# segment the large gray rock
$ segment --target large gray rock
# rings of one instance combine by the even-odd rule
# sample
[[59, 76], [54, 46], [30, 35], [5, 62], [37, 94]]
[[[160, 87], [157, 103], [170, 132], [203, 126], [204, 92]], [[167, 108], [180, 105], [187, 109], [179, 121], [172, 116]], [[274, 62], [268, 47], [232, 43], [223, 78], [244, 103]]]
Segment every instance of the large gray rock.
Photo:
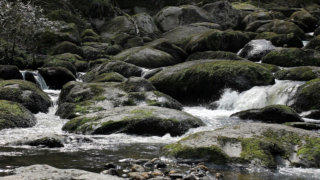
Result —
[[293, 33], [298, 36], [298, 37], [303, 38], [305, 35], [304, 31], [295, 24], [291, 22], [282, 20], [273, 20], [272, 22], [265, 24], [259, 27], [256, 32], [260, 32], [258, 33], [265, 32], [273, 32], [279, 34], [288, 34]]
[[21, 180], [42, 179], [63, 180], [85, 179], [100, 180], [106, 180], [104, 179], [113, 180], [119, 180], [123, 178], [121, 178], [109, 175], [105, 175], [89, 172], [83, 170], [71, 169], [59, 169], [52, 167], [48, 165], [34, 165], [26, 167], [21, 167], [14, 170], [14, 175], [3, 177], [0, 179], [7, 180], [17, 180], [17, 179]]
[[113, 110], [99, 112], [90, 114], [73, 119], [65, 124], [63, 130], [70, 132], [76, 133], [89, 134], [103, 134], [122, 133], [143, 135], [150, 136], [155, 135], [162, 136], [168, 133], [173, 136], [177, 136], [181, 135], [185, 133], [191, 128], [195, 128], [204, 125], [204, 124], [201, 120], [190, 115], [184, 112], [171, 109], [151, 106], [127, 106], [111, 109]]
[[239, 56], [247, 59], [253, 61], [259, 61], [267, 54], [272, 51], [276, 49], [276, 47], [269, 41], [263, 39], [260, 39], [256, 40], [252, 40], [241, 49], [238, 54]]
[[176, 143], [164, 147], [164, 154], [178, 158], [206, 161], [217, 164], [240, 164], [246, 167], [252, 163], [257, 167], [277, 168], [278, 165], [287, 164], [291, 166], [303, 167], [312, 168], [310, 167], [319, 168], [320, 166], [319, 160], [320, 154], [319, 155], [320, 150], [318, 145], [320, 141], [320, 137], [318, 133], [314, 132], [277, 124], [251, 123], [246, 122], [222, 128], [216, 130], [197, 133], [184, 138]]
[[76, 80], [75, 76], [72, 73], [72, 72], [67, 69], [63, 67], [49, 67], [47, 68], [41, 68], [40, 67], [39, 72], [44, 79], [46, 83], [50, 89], [60, 89], [62, 88], [64, 84], [69, 83], [67, 82], [72, 81]]

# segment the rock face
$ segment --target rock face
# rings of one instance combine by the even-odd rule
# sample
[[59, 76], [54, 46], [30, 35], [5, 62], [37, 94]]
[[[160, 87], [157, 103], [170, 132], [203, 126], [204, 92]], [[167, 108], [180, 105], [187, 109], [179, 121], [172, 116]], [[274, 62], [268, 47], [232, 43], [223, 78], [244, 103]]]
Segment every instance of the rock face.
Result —
[[320, 96], [319, 92], [320, 88], [320, 80], [319, 78], [307, 82], [307, 83], [299, 87], [297, 92], [294, 98], [294, 104], [291, 106], [294, 107], [297, 111], [301, 111], [318, 110], [320, 107]]
[[35, 125], [36, 124], [36, 120], [32, 113], [20, 104], [13, 102], [4, 100], [0, 100], [0, 130], [10, 128], [22, 128], [31, 127]]
[[263, 63], [272, 64], [279, 66], [285, 67], [306, 66], [320, 66], [320, 52], [314, 50], [308, 49], [305, 50], [296, 48], [284, 48], [268, 53], [265, 57], [261, 58]]
[[220, 96], [220, 92], [225, 88], [231, 88], [240, 91], [247, 90], [254, 86], [274, 84], [274, 79], [270, 71], [262, 66], [254, 63], [245, 61], [209, 60], [199, 60], [197, 61], [190, 61], [166, 68], [149, 79], [157, 89], [181, 101], [201, 102], [206, 101], [217, 100]]
[[256, 123], [240, 123], [242, 124], [230, 126], [213, 131], [202, 132], [191, 135], [173, 144], [165, 146], [163, 150], [165, 155], [186, 159], [199, 159], [208, 161], [217, 164], [226, 164], [239, 163], [245, 166], [253, 162], [254, 162], [255, 166], [261, 166], [269, 168], [276, 168], [279, 162], [287, 163], [291, 166], [298, 166], [319, 168], [319, 146], [318, 146], [320, 139], [318, 134], [314, 132], [290, 127], [285, 125]]
[[182, 6], [178, 7], [170, 6], [163, 9], [157, 14], [155, 18], [157, 23], [158, 23], [161, 30], [164, 31], [168, 31], [173, 29], [180, 25], [186, 25], [199, 22], [211, 22], [210, 17], [208, 13], [202, 9], [196, 6], [190, 5], [185, 5], [187, 6]]
[[33, 83], [27, 81], [17, 80], [8, 80], [6, 81], [1, 81], [0, 84], [0, 99], [7, 100], [20, 103], [29, 110], [33, 113], [43, 112], [47, 112], [52, 103], [48, 95], [45, 93], [40, 89]]
[[260, 40], [253, 40], [246, 44], [243, 49], [241, 49], [239, 53], [238, 53], [240, 57], [242, 57], [252, 61], [259, 61], [267, 54], [272, 51], [276, 49], [276, 47], [269, 41], [262, 39], [258, 39]]
[[108, 175], [104, 175], [75, 169], [59, 169], [46, 165], [33, 165], [31, 166], [18, 168], [14, 170], [14, 175], [3, 177], [1, 178], [4, 180], [14, 180], [18, 179], [22, 180], [35, 179], [49, 179], [64, 180], [83, 179], [87, 179], [104, 180], [106, 179], [111, 180], [118, 180], [123, 179], [118, 177]]
[[17, 66], [7, 65], [0, 65], [0, 79], [6, 80], [15, 79], [22, 79], [22, 76]]
[[279, 71], [275, 74], [276, 79], [282, 80], [286, 80], [303, 81], [309, 81], [320, 77], [320, 69], [319, 67], [307, 66], [305, 67], [296, 67], [288, 69], [284, 69]]
[[191, 53], [199, 51], [209, 51], [207, 50], [216, 51], [225, 51], [238, 52], [244, 45], [250, 41], [249, 36], [242, 32], [229, 30], [229, 31], [212, 30], [198, 35], [193, 36], [186, 46], [186, 48], [187, 52]]
[[70, 81], [72, 81], [76, 80], [75, 76], [67, 69], [62, 67], [51, 67], [47, 68], [43, 68], [39, 69], [39, 72], [46, 82], [49, 88], [52, 89], [60, 89], [64, 86], [63, 85]]
[[125, 107], [115, 108], [109, 111], [105, 111], [91, 114], [83, 116], [73, 119], [64, 125], [63, 130], [70, 132], [80, 133], [87, 134], [103, 134], [122, 133], [144, 135], [155, 135], [162, 136], [168, 133], [173, 136], [183, 135], [189, 129], [198, 127], [204, 125], [202, 121], [186, 113], [179, 111], [166, 108], [154, 107], [150, 106], [140, 107], [130, 107]]
[[255, 120], [264, 122], [269, 123], [277, 123], [296, 122], [303, 122], [302, 118], [295, 111], [295, 110], [287, 106], [281, 105], [272, 105], [259, 109], [252, 109], [244, 111], [239, 112], [232, 115], [231, 116], [235, 117], [239, 117], [240, 119], [251, 120]]

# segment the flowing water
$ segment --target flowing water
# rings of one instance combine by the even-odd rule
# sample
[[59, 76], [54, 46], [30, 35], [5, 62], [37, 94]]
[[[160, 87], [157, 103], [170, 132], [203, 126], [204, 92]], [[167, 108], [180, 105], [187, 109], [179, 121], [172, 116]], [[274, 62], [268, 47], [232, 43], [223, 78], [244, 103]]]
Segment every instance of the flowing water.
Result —
[[[273, 104], [283, 104], [290, 105], [292, 97], [298, 87], [304, 82], [284, 81], [277, 81], [274, 85], [268, 86], [254, 87], [247, 91], [239, 93], [230, 89], [226, 89], [220, 99], [216, 102], [217, 106], [217, 110], [211, 110], [201, 106], [191, 107], [186, 107], [182, 110], [202, 119], [206, 124], [206, 126], [189, 130], [189, 132], [180, 137], [171, 137], [169, 134], [162, 137], [147, 137], [121, 134], [103, 135], [83, 135], [69, 134], [60, 130], [67, 121], [55, 115], [57, 108], [57, 102], [60, 92], [56, 90], [49, 90], [41, 77], [37, 72], [33, 72], [39, 84], [51, 98], [54, 104], [50, 109], [48, 113], [39, 113], [35, 115], [38, 122], [36, 126], [30, 128], [16, 129], [8, 129], [0, 131], [0, 175], [16, 167], [25, 166], [36, 164], [47, 164], [59, 168], [74, 168], [87, 170], [95, 172], [99, 172], [103, 170], [103, 164], [110, 162], [118, 162], [122, 159], [132, 158], [136, 159], [143, 158], [152, 158], [161, 156], [160, 149], [166, 144], [173, 143], [190, 134], [197, 132], [217, 129], [227, 125], [236, 124], [241, 120], [234, 118], [229, 118], [230, 115], [238, 111], [254, 108], [258, 108]], [[225, 170], [221, 170], [227, 179], [315, 179], [320, 176], [320, 169], [305, 169], [280, 167], [277, 172], [271, 172], [264, 170], [252, 168], [247, 169], [248, 173], [235, 172], [231, 169]], [[21, 142], [38, 139], [44, 137], [51, 137], [54, 136], [63, 139], [64, 147], [55, 149], [38, 148], [22, 145]]]

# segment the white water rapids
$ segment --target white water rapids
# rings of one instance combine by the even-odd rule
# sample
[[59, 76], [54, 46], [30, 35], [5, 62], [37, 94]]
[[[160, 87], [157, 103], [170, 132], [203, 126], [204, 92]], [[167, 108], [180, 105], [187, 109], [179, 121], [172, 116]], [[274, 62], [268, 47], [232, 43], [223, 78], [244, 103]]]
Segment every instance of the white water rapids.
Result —
[[[261, 108], [268, 105], [277, 104], [281, 104], [290, 105], [292, 96], [294, 95], [297, 89], [304, 82], [286, 81], [276, 81], [275, 85], [255, 87], [249, 90], [240, 93], [227, 88], [221, 97], [216, 103], [218, 108], [215, 110], [211, 110], [201, 106], [193, 107], [186, 107], [182, 110], [203, 120], [207, 126], [192, 129], [187, 133], [181, 137], [171, 137], [169, 134], [162, 137], [153, 136], [147, 137], [122, 134], [102, 135], [81, 135], [69, 134], [61, 130], [62, 127], [68, 120], [61, 119], [55, 115], [57, 108], [57, 102], [60, 92], [55, 90], [44, 90], [51, 98], [55, 105], [50, 108], [48, 113], [39, 113], [35, 115], [38, 122], [36, 126], [30, 128], [16, 129], [6, 129], [0, 131], [0, 146], [19, 147], [16, 142], [23, 142], [38, 139], [44, 137], [58, 136], [65, 139], [65, 147], [55, 150], [65, 152], [72, 152], [81, 150], [100, 149], [116, 149], [118, 144], [147, 143], [153, 143], [166, 144], [175, 142], [184, 137], [192, 133], [216, 129], [228, 125], [236, 124], [240, 122], [240, 120], [229, 118], [230, 115], [238, 111], [254, 108]], [[297, 176], [297, 174], [302, 176], [306, 174], [315, 174], [320, 178], [320, 170], [316, 169], [280, 168], [279, 173], [283, 175]], [[0, 156], [14, 156], [19, 154], [4, 152], [0, 152]], [[27, 146], [23, 146], [23, 148], [31, 148]], [[84, 139], [90, 139], [88, 141]]]

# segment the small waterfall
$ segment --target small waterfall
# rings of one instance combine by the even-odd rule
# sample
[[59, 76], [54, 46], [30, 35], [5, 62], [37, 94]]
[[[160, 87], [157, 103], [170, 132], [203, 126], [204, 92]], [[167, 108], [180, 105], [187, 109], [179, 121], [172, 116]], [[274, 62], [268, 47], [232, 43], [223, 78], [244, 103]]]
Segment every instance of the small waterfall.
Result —
[[23, 80], [26, 80], [26, 73], [30, 73], [33, 74], [34, 79], [35, 77], [36, 82], [40, 87], [42, 90], [46, 90], [49, 89], [49, 88], [46, 83], [44, 79], [38, 71], [20, 71], [23, 77]]
[[284, 81], [276, 80], [276, 83], [274, 85], [266, 86], [258, 86], [254, 87], [247, 91], [240, 93], [236, 91], [230, 89], [226, 89], [220, 99], [216, 103], [219, 110], [244, 110], [256, 108], [262, 108], [266, 106], [275, 104], [290, 105], [292, 104], [292, 98], [300, 85], [301, 85], [305, 82], [288, 81]]

